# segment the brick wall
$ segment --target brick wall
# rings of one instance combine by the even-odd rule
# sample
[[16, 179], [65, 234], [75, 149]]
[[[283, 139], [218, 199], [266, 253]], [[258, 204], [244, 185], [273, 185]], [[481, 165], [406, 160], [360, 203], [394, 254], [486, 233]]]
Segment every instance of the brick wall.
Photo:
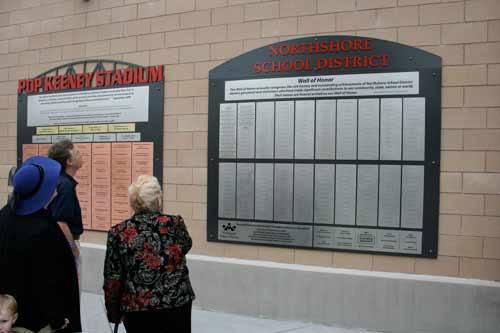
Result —
[[[167, 212], [183, 214], [194, 239], [194, 253], [304, 264], [500, 280], [500, 0], [287, 0], [273, 1], [245, 0], [57, 0], [0, 0], [0, 162], [0, 201], [4, 203], [7, 195], [6, 175], [16, 159], [16, 88], [18, 79], [32, 77], [59, 64], [89, 58], [117, 59], [145, 65], [166, 64], [164, 153], [165, 207]], [[443, 66], [441, 209], [440, 221], [439, 256], [437, 260], [275, 248], [260, 246], [244, 246], [206, 242], [206, 175], [208, 70], [228, 59], [251, 49], [281, 40], [316, 34], [346, 34], [373, 37], [409, 44], [442, 56]], [[104, 242], [104, 234], [87, 232], [86, 241]]]

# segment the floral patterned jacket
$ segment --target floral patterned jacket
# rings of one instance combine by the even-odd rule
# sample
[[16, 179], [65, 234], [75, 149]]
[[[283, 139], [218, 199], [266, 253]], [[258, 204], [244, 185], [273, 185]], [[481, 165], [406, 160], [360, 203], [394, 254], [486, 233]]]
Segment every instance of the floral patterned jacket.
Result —
[[150, 214], [137, 214], [130, 218], [111, 228], [108, 234], [107, 248], [104, 269], [104, 283], [105, 303], [109, 322], [119, 322], [123, 313], [137, 311], [151, 311], [183, 306], [195, 298], [190, 281], [185, 256], [191, 248], [192, 240], [181, 216], [174, 216], [157, 213]]

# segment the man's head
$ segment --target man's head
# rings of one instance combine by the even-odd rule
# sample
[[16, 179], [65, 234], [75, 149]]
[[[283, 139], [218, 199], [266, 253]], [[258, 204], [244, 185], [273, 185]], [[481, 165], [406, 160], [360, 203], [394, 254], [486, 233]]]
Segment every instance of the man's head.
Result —
[[64, 170], [69, 174], [73, 175], [83, 166], [83, 161], [79, 151], [74, 147], [73, 143], [69, 140], [63, 140], [53, 144], [49, 149], [48, 153], [48, 157], [55, 160], [59, 162]]
[[6, 294], [0, 294], [0, 333], [9, 333], [12, 327], [15, 323], [18, 317], [17, 310], [17, 303], [14, 297]]

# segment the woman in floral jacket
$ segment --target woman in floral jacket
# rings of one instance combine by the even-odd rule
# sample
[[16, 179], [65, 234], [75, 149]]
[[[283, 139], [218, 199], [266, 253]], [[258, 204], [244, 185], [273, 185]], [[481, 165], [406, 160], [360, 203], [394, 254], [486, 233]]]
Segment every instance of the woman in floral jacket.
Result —
[[130, 204], [135, 213], [132, 217], [111, 228], [109, 232], [104, 270], [104, 291], [108, 320], [113, 323], [119, 323], [122, 319], [128, 333], [141, 332], [155, 333], [170, 332], [191, 332], [191, 306], [195, 297], [190, 281], [185, 257], [192, 245], [192, 241], [181, 216], [173, 216], [160, 213], [162, 200], [161, 188], [156, 177], [141, 176], [128, 189]]

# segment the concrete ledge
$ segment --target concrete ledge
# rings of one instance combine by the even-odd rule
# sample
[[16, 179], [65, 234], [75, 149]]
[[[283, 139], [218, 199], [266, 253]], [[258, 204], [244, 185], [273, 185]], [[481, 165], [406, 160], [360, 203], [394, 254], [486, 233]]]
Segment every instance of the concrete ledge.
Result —
[[[195, 255], [187, 255], [191, 278], [197, 297], [196, 305], [202, 308], [252, 316], [289, 320], [296, 320], [349, 327], [354, 327], [387, 332], [497, 332], [500, 325], [500, 283], [488, 281], [447, 277], [375, 272], [286, 264]], [[82, 244], [83, 272], [83, 290], [102, 294], [102, 275], [105, 247], [100, 245]]]

